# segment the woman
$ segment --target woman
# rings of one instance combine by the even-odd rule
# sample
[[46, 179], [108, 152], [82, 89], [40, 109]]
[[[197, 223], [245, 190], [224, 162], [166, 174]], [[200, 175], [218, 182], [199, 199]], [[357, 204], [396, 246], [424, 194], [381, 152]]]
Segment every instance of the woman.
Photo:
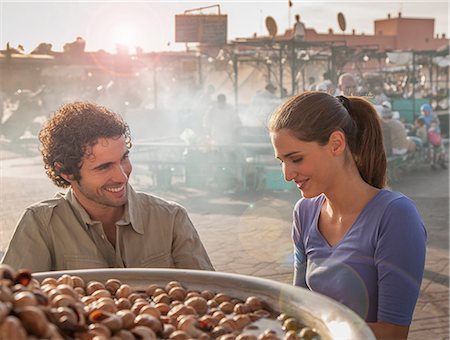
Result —
[[269, 122], [269, 129], [276, 156], [280, 160], [285, 179], [296, 183], [303, 196], [294, 207], [293, 237], [295, 248], [295, 263], [294, 284], [326, 295], [346, 305], [366, 320], [377, 338], [395, 338], [406, 339], [417, 299], [423, 274], [426, 243], [426, 231], [414, 203], [404, 195], [386, 190], [386, 159], [383, 147], [383, 139], [378, 115], [372, 105], [362, 98], [340, 96], [336, 98], [323, 92], [306, 92], [290, 99], [273, 114]]

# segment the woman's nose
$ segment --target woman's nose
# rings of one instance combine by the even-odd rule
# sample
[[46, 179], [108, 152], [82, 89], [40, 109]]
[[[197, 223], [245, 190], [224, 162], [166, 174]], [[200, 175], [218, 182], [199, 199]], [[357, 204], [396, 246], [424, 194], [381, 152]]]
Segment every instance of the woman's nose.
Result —
[[295, 178], [296, 174], [293, 168], [285, 163], [283, 163], [282, 169], [285, 181], [291, 181]]

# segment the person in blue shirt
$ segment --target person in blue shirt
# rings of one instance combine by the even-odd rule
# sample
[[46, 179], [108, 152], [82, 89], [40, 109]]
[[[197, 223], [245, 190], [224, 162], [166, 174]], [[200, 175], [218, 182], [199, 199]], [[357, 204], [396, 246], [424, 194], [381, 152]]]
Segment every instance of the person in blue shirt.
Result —
[[366, 321], [378, 339], [406, 339], [423, 277], [426, 247], [426, 232], [423, 222], [413, 201], [402, 194], [386, 189], [386, 159], [379, 117], [373, 106], [363, 98], [339, 96], [335, 97], [323, 92], [305, 92], [289, 99], [273, 113], [268, 126], [276, 157], [281, 161], [282, 170], [286, 180], [295, 182], [303, 197], [295, 205], [293, 216], [294, 266], [294, 284], [327, 295], [352, 309]]
[[438, 118], [436, 114], [434, 113], [432, 108], [430, 104], [426, 103], [425, 103], [421, 105], [420, 109], [421, 113], [421, 117], [425, 120], [424, 121], [427, 128], [428, 130], [434, 122], [435, 126], [439, 127], [440, 123]]

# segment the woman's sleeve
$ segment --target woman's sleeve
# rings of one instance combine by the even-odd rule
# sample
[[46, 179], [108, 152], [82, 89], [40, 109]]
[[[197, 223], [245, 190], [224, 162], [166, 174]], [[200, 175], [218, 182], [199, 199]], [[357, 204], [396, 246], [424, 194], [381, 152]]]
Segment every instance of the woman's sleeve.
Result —
[[378, 274], [378, 321], [383, 321], [399, 325], [407, 325], [411, 323], [413, 313], [419, 293], [424, 270], [426, 247], [426, 231], [421, 218], [414, 203], [407, 198], [399, 198], [390, 204], [381, 220], [374, 259]]
[[298, 202], [294, 208], [293, 217], [293, 223], [292, 236], [294, 248], [294, 274], [293, 285], [307, 288], [306, 281], [306, 258], [301, 229], [300, 222], [300, 202]]

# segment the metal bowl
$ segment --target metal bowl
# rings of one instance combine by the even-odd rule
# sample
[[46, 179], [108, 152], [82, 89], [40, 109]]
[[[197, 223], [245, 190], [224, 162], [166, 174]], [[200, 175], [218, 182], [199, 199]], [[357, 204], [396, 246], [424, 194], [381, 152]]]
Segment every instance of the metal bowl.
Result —
[[115, 278], [130, 285], [136, 289], [146, 289], [150, 283], [164, 285], [173, 280], [179, 281], [186, 288], [197, 290], [211, 290], [217, 292], [222, 292], [237, 298], [244, 299], [250, 296], [257, 296], [264, 300], [272, 309], [278, 312], [284, 312], [318, 331], [322, 339], [362, 339], [369, 340], [375, 338], [367, 324], [355, 313], [345, 306], [325, 296], [310, 291], [306, 289], [266, 279], [222, 272], [174, 269], [91, 269], [87, 270], [57, 271], [33, 273], [33, 277], [39, 280], [49, 277], [57, 278], [64, 274], [81, 276], [85, 281], [94, 280], [104, 282], [111, 278]]

